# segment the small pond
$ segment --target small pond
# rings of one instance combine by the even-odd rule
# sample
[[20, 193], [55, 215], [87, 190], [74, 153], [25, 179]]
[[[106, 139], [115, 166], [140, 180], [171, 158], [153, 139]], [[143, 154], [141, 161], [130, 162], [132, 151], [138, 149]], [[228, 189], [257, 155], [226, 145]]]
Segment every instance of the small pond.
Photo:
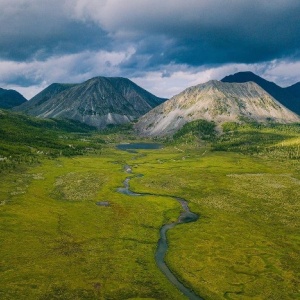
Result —
[[136, 152], [136, 150], [153, 150], [162, 148], [162, 145], [157, 143], [128, 143], [126, 144], [120, 144], [116, 146], [117, 149], [132, 152]]

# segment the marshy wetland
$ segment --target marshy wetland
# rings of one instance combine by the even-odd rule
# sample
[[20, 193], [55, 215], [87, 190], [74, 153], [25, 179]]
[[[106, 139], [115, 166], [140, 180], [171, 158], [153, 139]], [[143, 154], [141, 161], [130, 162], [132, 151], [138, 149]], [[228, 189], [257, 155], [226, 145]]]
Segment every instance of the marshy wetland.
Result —
[[[139, 150], [136, 154], [114, 148], [121, 138], [115, 136], [113, 142], [104, 144], [98, 154], [90, 151], [79, 156], [61, 156], [40, 158], [38, 163], [1, 172], [0, 191], [1, 203], [0, 268], [1, 274], [0, 299], [188, 299], [166, 277], [159, 268], [155, 259], [161, 228], [166, 224], [176, 223], [184, 208], [171, 196], [186, 199], [191, 211], [201, 217], [196, 221], [178, 225], [167, 232], [168, 248], [165, 258], [166, 263], [176, 278], [186, 287], [204, 299], [299, 299], [300, 249], [299, 231], [300, 207], [300, 169], [297, 151], [299, 140], [296, 134], [280, 130], [242, 128], [238, 131], [231, 131], [216, 142], [195, 142], [188, 136], [182, 136], [178, 142], [163, 142], [165, 147], [154, 150]], [[144, 196], [136, 197], [116, 192], [130, 176], [130, 191]], [[123, 169], [125, 165], [130, 166], [132, 174]], [[257, 130], [261, 131], [259, 135], [250, 134]], [[243, 143], [246, 135], [248, 143]]]

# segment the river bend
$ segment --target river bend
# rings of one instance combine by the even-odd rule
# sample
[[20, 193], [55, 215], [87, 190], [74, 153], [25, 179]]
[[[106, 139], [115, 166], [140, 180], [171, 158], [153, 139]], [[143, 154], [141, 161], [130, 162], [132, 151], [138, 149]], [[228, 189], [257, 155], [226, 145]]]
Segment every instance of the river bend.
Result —
[[[198, 221], [199, 216], [189, 210], [188, 203], [185, 199], [175, 196], [154, 194], [148, 193], [136, 193], [130, 190], [130, 185], [129, 183], [132, 178], [143, 175], [136, 175], [138, 176], [127, 177], [123, 183], [124, 186], [117, 189], [117, 191], [123, 194], [131, 196], [143, 196], [145, 195], [170, 197], [179, 202], [182, 208], [182, 210], [178, 218], [175, 222], [163, 225], [160, 230], [160, 238], [158, 242], [157, 249], [155, 254], [155, 258], [157, 265], [169, 281], [188, 298], [192, 300], [205, 300], [199, 296], [192, 290], [186, 287], [172, 272], [166, 263], [165, 258], [168, 248], [167, 232], [171, 229], [180, 224]], [[131, 170], [127, 173], [131, 173]]]

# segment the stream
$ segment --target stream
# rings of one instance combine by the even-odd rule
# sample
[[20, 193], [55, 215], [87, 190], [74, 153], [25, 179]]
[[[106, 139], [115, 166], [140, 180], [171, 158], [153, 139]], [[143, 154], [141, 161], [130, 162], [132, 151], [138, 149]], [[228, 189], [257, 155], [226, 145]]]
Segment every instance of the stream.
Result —
[[[136, 175], [138, 176], [127, 177], [123, 183], [124, 187], [117, 188], [117, 191], [123, 194], [131, 196], [143, 196], [145, 195], [170, 197], [179, 202], [182, 208], [182, 210], [176, 222], [171, 223], [163, 225], [160, 230], [160, 238], [158, 242], [157, 249], [155, 254], [155, 258], [157, 265], [169, 281], [175, 286], [188, 298], [192, 300], [205, 300], [199, 296], [192, 291], [183, 284], [172, 272], [166, 263], [165, 258], [168, 248], [167, 232], [171, 229], [180, 224], [198, 221], [199, 216], [189, 210], [188, 203], [185, 199], [176, 196], [164, 195], [145, 193], [136, 193], [130, 190], [130, 185], [129, 183], [132, 178], [144, 175]], [[130, 171], [126, 171], [127, 173], [131, 173], [131, 169], [128, 165]]]

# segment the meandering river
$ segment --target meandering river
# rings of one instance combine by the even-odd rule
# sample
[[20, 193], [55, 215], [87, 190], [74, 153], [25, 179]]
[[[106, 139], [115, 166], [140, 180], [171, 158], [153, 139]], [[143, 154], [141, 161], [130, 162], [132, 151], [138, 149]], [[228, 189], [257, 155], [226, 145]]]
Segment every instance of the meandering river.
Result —
[[[118, 192], [128, 195], [133, 196], [142, 196], [146, 195], [159, 196], [165, 196], [170, 197], [179, 202], [182, 208], [182, 212], [180, 214], [176, 222], [171, 223], [163, 225], [160, 230], [160, 238], [158, 242], [157, 249], [155, 255], [155, 259], [158, 267], [165, 275], [170, 282], [175, 286], [187, 297], [192, 300], [204, 300], [190, 289], [185, 286], [172, 272], [166, 263], [165, 258], [168, 248], [167, 232], [171, 229], [180, 224], [198, 221], [199, 216], [189, 210], [188, 203], [185, 199], [176, 196], [162, 195], [158, 195], [147, 193], [137, 193], [130, 190], [130, 179], [142, 175], [136, 175], [138, 176], [127, 177], [123, 184], [124, 186], [117, 189]], [[131, 174], [131, 170], [130, 166], [126, 166], [126, 172]]]

